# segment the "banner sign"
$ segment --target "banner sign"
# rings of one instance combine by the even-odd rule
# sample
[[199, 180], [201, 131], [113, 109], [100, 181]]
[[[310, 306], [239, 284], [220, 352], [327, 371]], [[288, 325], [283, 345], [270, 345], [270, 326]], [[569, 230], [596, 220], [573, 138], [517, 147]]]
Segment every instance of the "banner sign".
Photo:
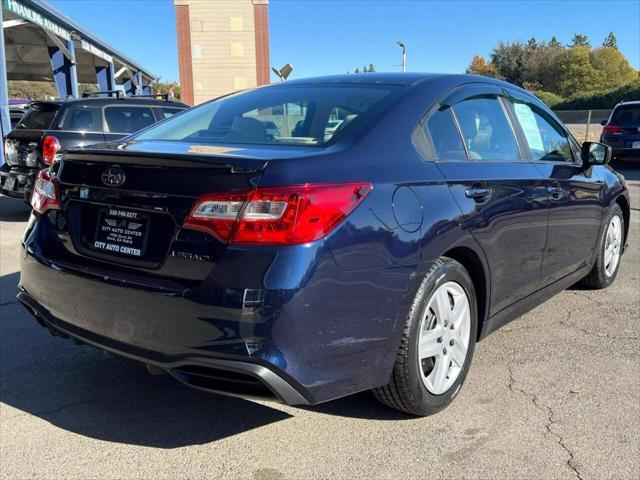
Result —
[[7, 11], [15, 14], [32, 23], [37, 25], [46, 30], [66, 40], [70, 40], [71, 38], [69, 31], [43, 15], [28, 7], [16, 0], [4, 0], [4, 7]]

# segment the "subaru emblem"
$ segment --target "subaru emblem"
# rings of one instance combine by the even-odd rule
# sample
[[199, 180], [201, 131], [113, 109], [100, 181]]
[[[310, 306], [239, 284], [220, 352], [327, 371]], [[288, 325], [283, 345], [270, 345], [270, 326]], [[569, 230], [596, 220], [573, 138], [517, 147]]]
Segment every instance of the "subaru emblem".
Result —
[[101, 179], [104, 184], [111, 187], [115, 187], [123, 185], [126, 179], [126, 176], [124, 172], [120, 167], [116, 165], [112, 165], [103, 172], [101, 176]]

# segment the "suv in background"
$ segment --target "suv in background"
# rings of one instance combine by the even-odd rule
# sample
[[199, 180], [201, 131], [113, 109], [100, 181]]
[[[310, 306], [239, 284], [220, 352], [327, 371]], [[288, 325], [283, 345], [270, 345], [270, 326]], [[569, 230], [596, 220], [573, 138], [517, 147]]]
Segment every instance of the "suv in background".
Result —
[[141, 96], [125, 97], [93, 97], [77, 99], [32, 102], [24, 115], [14, 128], [4, 139], [5, 164], [0, 167], [0, 193], [11, 197], [29, 201], [33, 185], [38, 171], [53, 162], [54, 157], [61, 148], [81, 147], [120, 139], [159, 121], [169, 117], [189, 107], [183, 103]]
[[612, 147], [614, 159], [623, 160], [633, 160], [640, 161], [640, 101], [619, 102], [612, 112], [608, 120], [601, 123], [604, 127], [601, 136], [600, 141]]

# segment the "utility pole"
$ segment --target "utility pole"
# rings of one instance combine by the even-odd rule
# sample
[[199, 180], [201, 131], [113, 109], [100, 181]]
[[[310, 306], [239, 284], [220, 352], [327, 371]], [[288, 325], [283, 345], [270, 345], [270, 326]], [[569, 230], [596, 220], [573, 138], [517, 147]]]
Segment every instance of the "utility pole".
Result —
[[397, 45], [401, 47], [402, 49], [402, 71], [405, 72], [406, 72], [406, 68], [407, 64], [406, 59], [406, 47], [404, 43], [400, 41], [397, 41]]

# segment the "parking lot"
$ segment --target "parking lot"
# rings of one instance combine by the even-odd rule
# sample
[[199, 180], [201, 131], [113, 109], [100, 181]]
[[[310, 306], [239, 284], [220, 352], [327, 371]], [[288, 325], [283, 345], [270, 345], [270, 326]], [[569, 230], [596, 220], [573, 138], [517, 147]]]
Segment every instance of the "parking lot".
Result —
[[630, 245], [613, 288], [594, 292], [573, 287], [480, 342], [465, 386], [452, 407], [431, 418], [413, 418], [381, 407], [368, 392], [314, 407], [300, 408], [224, 397], [191, 390], [164, 376], [150, 376], [142, 365], [107, 357], [95, 349], [55, 338], [37, 324], [15, 300], [19, 271], [19, 239], [29, 213], [25, 205], [0, 197], [0, 383], [0, 473], [3, 478], [189, 478], [216, 477], [261, 479], [302, 478], [523, 478], [632, 479], [640, 475], [640, 213], [640, 169], [625, 169], [632, 201]]

